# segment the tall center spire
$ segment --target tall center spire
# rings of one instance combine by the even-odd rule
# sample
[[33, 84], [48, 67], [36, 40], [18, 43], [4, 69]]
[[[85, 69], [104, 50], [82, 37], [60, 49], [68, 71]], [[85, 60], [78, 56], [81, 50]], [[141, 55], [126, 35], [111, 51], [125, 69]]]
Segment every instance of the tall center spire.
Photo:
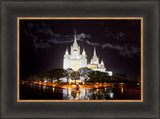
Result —
[[97, 56], [96, 53], [96, 48], [94, 46], [94, 52], [93, 56]]
[[77, 47], [78, 46], [76, 36], [76, 29], [74, 29], [75, 34], [74, 38], [74, 42], [73, 46]]
[[76, 37], [76, 29], [74, 29], [75, 35]]

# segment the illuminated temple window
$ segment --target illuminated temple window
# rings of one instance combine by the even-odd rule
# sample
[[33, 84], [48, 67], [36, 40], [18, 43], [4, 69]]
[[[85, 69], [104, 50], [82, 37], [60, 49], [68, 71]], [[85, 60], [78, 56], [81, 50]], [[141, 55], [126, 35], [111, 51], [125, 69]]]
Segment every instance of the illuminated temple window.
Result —
[[87, 67], [90, 68], [98, 68], [98, 65], [92, 65], [88, 64]]

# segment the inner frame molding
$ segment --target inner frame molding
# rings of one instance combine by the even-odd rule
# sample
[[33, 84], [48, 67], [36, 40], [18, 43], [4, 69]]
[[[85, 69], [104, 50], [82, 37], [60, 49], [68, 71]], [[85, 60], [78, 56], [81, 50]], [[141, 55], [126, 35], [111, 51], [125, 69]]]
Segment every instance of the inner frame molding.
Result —
[[[143, 17], [17, 17], [17, 102], [143, 102]], [[19, 32], [20, 26], [20, 20], [141, 20], [141, 46], [140, 44], [141, 48], [141, 73], [140, 71], [141, 77], [141, 99], [139, 100], [119, 100], [113, 99], [115, 100], [20, 100], [19, 93], [20, 75], [20, 45], [19, 41], [20, 42]]]

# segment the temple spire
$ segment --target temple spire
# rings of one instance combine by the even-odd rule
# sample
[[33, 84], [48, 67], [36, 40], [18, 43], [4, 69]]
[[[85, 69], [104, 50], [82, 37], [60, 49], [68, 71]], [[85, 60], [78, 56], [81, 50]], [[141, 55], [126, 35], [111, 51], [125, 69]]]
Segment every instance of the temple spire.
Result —
[[101, 61], [101, 65], [104, 65], [104, 63], [102, 59]]
[[74, 29], [75, 35], [76, 37], [76, 29]]
[[96, 48], [94, 46], [94, 52], [93, 56], [97, 56], [96, 53]]
[[69, 55], [69, 52], [67, 47], [65, 54], [65, 55]]
[[75, 34], [74, 39], [74, 44], [72, 45], [77, 46], [77, 42], [76, 35], [76, 29], [74, 29]]
[[84, 49], [83, 48], [82, 55], [86, 55], [86, 53]]

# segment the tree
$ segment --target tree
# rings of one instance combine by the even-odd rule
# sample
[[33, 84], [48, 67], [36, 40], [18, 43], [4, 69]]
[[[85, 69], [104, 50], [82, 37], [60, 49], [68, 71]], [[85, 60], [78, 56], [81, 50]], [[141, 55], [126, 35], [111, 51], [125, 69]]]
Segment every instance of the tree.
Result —
[[50, 81], [51, 77], [51, 71], [48, 70], [48, 71], [43, 72], [41, 76], [42, 76], [44, 82], [45, 79], [48, 83]]
[[101, 83], [106, 82], [110, 81], [110, 77], [107, 72], [93, 71], [92, 70], [89, 74], [90, 80], [88, 81], [93, 82], [103, 82]]
[[70, 82], [68, 81], [71, 76], [71, 75], [73, 71], [71, 68], [67, 68], [69, 69], [66, 69], [67, 75], [66, 76], [67, 80], [67, 84]]
[[27, 79], [27, 81], [32, 82], [33, 80], [33, 82], [37, 80], [38, 79], [37, 76], [29, 76]]
[[41, 80], [39, 76], [36, 76], [36, 80], [34, 81], [39, 82]]
[[59, 83], [59, 79], [63, 77], [67, 76], [67, 74], [66, 70], [65, 70], [61, 68], [58, 68], [51, 70], [51, 76], [55, 78], [56, 78], [58, 85]]
[[85, 82], [86, 84], [86, 82], [89, 78], [88, 74], [89, 76], [89, 74], [92, 70], [86, 67], [82, 68], [80, 68], [78, 72], [79, 72], [80, 76], [84, 77]]
[[127, 76], [123, 73], [116, 73], [112, 75], [112, 78], [114, 82], [126, 82], [127, 80]]
[[94, 84], [97, 80], [97, 78], [96, 71], [93, 71], [89, 72], [88, 76], [90, 77], [89, 82], [94, 82]]
[[76, 80], [80, 77], [80, 75], [78, 71], [75, 71], [71, 73], [71, 76], [72, 80], [75, 80], [75, 84], [76, 84]]

